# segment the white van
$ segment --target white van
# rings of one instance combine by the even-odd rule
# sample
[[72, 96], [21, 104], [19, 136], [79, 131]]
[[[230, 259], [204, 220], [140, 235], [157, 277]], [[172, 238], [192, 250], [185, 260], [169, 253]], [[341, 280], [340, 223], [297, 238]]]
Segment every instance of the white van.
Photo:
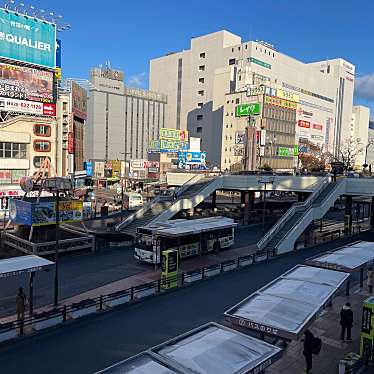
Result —
[[133, 192], [128, 192], [124, 193], [124, 201], [123, 199], [124, 208], [130, 210], [135, 210], [139, 208], [143, 207], [143, 198], [141, 194]]

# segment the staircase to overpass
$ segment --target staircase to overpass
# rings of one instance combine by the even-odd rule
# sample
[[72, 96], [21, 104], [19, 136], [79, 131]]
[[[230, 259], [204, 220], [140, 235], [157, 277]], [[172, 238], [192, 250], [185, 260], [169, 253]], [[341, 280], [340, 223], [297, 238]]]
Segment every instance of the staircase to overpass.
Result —
[[323, 178], [319, 183], [319, 185], [304, 203], [295, 203], [266, 234], [257, 244], [258, 250], [273, 250], [280, 254], [294, 250], [295, 243], [299, 237], [313, 221], [322, 218], [334, 204], [337, 199], [345, 192], [345, 179], [332, 182], [327, 178]]

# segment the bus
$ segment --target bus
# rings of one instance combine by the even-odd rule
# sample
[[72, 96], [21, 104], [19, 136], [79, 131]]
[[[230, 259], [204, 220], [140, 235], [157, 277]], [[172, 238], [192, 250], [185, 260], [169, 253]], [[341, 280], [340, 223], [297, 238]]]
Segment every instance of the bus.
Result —
[[123, 204], [125, 209], [131, 210], [135, 210], [139, 208], [143, 207], [143, 198], [141, 194], [140, 193], [130, 192], [125, 192], [123, 196]]
[[228, 248], [234, 244], [234, 228], [237, 224], [230, 218], [218, 216], [191, 220], [181, 219], [151, 224], [138, 228], [135, 243], [134, 257], [139, 260], [154, 264], [161, 262], [161, 255], [164, 250], [174, 249], [178, 250], [180, 259], [193, 256], [212, 252], [224, 248]]

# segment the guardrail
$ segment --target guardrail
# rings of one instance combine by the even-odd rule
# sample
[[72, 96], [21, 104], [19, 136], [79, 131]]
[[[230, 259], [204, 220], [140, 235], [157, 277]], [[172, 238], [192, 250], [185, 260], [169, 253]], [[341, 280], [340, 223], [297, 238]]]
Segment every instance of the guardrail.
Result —
[[275, 251], [259, 251], [253, 254], [237, 257], [237, 258], [194, 270], [181, 273], [166, 280], [161, 279], [105, 295], [101, 295], [95, 298], [87, 299], [80, 302], [49, 309], [39, 313], [37, 312], [30, 316], [26, 317], [22, 320], [13, 320], [6, 323], [0, 324], [0, 342], [5, 342], [21, 336], [33, 333], [88, 315], [109, 310], [117, 306], [136, 302], [148, 297], [162, 294], [176, 288], [185, 287], [197, 282], [223, 273], [240, 269], [257, 263], [266, 261], [276, 256]]

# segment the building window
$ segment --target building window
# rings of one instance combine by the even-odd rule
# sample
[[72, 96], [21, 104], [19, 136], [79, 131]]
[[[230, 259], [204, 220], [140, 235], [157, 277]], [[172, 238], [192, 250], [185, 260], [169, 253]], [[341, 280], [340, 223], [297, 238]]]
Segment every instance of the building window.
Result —
[[197, 127], [196, 130], [197, 133], [202, 133], [202, 127]]
[[229, 65], [235, 65], [236, 59], [234, 58], [230, 59], [229, 60]]
[[204, 107], [203, 106], [203, 103], [201, 102], [200, 102], [196, 105], [200, 108]]
[[9, 158], [22, 159], [26, 159], [26, 144], [22, 143], [21, 143], [0, 142], [0, 158]]
[[203, 53], [200, 53], [200, 58], [205, 58], [206, 56], [205, 52], [201, 52]]
[[226, 123], [226, 128], [228, 128], [228, 125]]
[[197, 114], [197, 119], [198, 121], [203, 120], [203, 116], [204, 115], [200, 114], [198, 116]]
[[233, 51], [231, 52], [234, 52], [234, 48], [230, 49]]
[[205, 65], [200, 65], [199, 67], [199, 71], [205, 71]]
[[63, 111], [67, 111], [67, 102], [63, 102]]
[[245, 49], [248, 49], [248, 45], [245, 45]]
[[236, 98], [235, 103], [238, 104], [239, 104], [240, 100], [239, 98]]
[[50, 137], [51, 135], [51, 127], [50, 125], [42, 124], [35, 124], [34, 127], [34, 134], [40, 136]]
[[197, 95], [204, 96], [204, 90], [199, 90], [198, 93], [199, 94]]
[[34, 167], [39, 168], [45, 159], [46, 158], [48, 158], [50, 162], [51, 160], [52, 159], [48, 156], [35, 156], [33, 159], [33, 163]]
[[33, 147], [34, 145], [34, 151], [39, 152], [49, 152], [51, 149], [51, 142], [46, 140], [34, 140]]
[[202, 77], [203, 78], [199, 78], [198, 82], [199, 80], [199, 83], [204, 83], [205, 81], [206, 80]]
[[239, 74], [239, 79], [237, 80], [241, 81], [242, 76], [240, 75]]

